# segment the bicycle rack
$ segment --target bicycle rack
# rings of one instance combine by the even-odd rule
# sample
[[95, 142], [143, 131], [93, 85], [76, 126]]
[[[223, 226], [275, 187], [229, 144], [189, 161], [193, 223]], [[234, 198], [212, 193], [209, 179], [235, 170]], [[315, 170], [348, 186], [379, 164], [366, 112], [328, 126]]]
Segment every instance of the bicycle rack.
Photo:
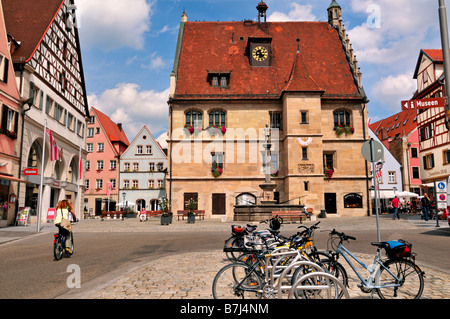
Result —
[[[295, 291], [299, 289], [312, 291], [321, 290], [326, 290], [328, 298], [331, 298], [331, 291], [332, 289], [336, 290], [337, 288], [343, 291], [343, 298], [349, 298], [348, 292], [344, 285], [335, 277], [327, 272], [316, 263], [306, 260], [304, 256], [297, 250], [290, 250], [292, 251], [280, 252], [267, 255], [266, 260], [266, 264], [268, 264], [268, 258], [276, 258], [274, 262], [273, 266], [267, 266], [268, 276], [270, 276], [268, 283], [271, 287], [277, 290], [277, 298], [282, 299], [283, 292], [289, 290], [288, 299], [292, 298]], [[306, 266], [312, 268], [313, 272], [300, 276], [293, 285], [281, 285], [291, 271], [301, 266]], [[326, 284], [320, 285], [311, 285], [307, 286], [303, 285], [299, 285], [299, 283], [314, 277], [321, 277], [321, 283], [324, 279]], [[287, 266], [278, 265], [284, 257], [295, 256], [293, 262]], [[282, 274], [276, 274], [275, 269], [283, 269]]]

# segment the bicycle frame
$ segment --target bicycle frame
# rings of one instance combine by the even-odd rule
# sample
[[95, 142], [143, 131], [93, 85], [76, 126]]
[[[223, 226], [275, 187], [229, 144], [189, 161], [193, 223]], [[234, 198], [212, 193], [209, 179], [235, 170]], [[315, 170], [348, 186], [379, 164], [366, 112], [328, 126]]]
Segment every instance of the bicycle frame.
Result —
[[[367, 266], [359, 259], [353, 254], [340, 242], [336, 251], [336, 255], [342, 255], [342, 256], [358, 277], [360, 279], [364, 286], [370, 289], [375, 289], [391, 287], [397, 287], [401, 284], [379, 285], [373, 285], [372, 282], [374, 282], [375, 276], [377, 272], [381, 267], [387, 271], [395, 280], [394, 282], [401, 282], [400, 279], [387, 268], [384, 265], [380, 258], [380, 250], [378, 247], [372, 266], [372, 270]], [[354, 260], [368, 272], [369, 276], [367, 280], [364, 279], [361, 274], [356, 268], [348, 256], [349, 256]]]

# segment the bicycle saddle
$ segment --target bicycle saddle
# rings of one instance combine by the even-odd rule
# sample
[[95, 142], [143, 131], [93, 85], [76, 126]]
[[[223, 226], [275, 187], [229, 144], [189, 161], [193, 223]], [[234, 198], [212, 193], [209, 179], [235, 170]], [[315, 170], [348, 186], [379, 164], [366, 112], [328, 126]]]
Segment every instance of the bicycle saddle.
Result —
[[390, 245], [386, 242], [372, 242], [371, 245], [381, 248], [385, 248], [389, 246]]

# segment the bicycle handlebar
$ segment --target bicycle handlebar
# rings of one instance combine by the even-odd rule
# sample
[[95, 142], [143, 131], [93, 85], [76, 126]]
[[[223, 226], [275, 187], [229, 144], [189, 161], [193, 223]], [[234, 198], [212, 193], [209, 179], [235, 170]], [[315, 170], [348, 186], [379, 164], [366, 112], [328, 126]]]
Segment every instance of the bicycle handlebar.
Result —
[[349, 241], [350, 240], [356, 240], [356, 238], [352, 236], [349, 236], [342, 232], [338, 232], [334, 229], [330, 232], [330, 236], [333, 235], [337, 235], [339, 236], [341, 240]]

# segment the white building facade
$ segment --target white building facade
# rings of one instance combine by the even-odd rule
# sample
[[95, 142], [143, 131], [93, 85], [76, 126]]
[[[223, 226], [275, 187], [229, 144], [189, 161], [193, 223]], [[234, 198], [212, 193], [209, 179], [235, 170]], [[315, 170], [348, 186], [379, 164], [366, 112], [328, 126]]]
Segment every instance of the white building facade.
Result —
[[145, 125], [130, 144], [126, 151], [121, 155], [120, 162], [120, 184], [119, 197], [123, 203], [125, 201], [132, 204], [134, 210], [138, 212], [143, 209], [151, 211], [159, 210], [159, 200], [166, 196], [166, 185], [167, 155]]

